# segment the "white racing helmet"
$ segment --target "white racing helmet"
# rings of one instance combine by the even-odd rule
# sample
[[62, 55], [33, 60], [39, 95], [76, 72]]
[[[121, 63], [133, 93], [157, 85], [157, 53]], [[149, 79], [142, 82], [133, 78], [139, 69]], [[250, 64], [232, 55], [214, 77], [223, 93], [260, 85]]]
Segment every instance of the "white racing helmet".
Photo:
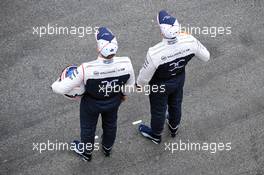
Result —
[[160, 27], [161, 32], [165, 38], [171, 39], [176, 37], [178, 32], [180, 32], [180, 25], [175, 17], [172, 16], [168, 14], [165, 10], [161, 10], [158, 14], [157, 16], [157, 20]]
[[110, 56], [108, 55], [116, 54], [116, 53], [118, 49], [118, 44], [116, 38], [110, 30], [105, 27], [100, 27], [97, 32], [96, 35], [97, 47], [99, 52], [105, 57]]
[[[85, 91], [85, 86], [83, 82], [81, 82], [83, 83], [79, 86], [73, 88], [69, 93], [63, 95], [65, 96], [65, 97], [69, 99], [74, 100], [80, 99], [83, 94]], [[75, 76], [73, 75], [77, 72], [74, 71], [77, 71], [77, 66], [75, 65], [72, 65], [68, 66], [63, 70], [61, 75], [60, 78], [62, 80], [68, 77]]]

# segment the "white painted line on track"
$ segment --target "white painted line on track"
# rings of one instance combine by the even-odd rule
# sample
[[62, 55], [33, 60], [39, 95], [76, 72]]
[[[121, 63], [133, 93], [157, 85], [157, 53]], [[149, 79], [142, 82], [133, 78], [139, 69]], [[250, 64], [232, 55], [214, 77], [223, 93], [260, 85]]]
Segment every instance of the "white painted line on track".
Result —
[[141, 121], [143, 120], [137, 120], [139, 121], [135, 121], [131, 124], [135, 125], [143, 122]]

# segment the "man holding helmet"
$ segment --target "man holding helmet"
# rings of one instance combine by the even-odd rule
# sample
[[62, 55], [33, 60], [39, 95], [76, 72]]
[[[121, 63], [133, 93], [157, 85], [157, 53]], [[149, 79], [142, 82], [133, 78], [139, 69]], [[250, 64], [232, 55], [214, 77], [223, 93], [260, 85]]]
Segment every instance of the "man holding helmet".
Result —
[[109, 156], [116, 138], [117, 122], [117, 115], [118, 109], [121, 103], [126, 97], [124, 93], [122, 92], [120, 87], [127, 85], [134, 86], [135, 82], [133, 67], [129, 58], [127, 57], [115, 57], [118, 47], [116, 38], [110, 30], [104, 27], [100, 27], [96, 35], [97, 47], [99, 54], [97, 59], [93, 61], [81, 64], [75, 71], [73, 76], [62, 80], [58, 80], [52, 84], [53, 91], [60, 94], [66, 94], [75, 87], [83, 83], [85, 86], [85, 91], [81, 99], [80, 108], [81, 141], [75, 141], [72, 143], [76, 144], [75, 152], [83, 157], [84, 160], [90, 161], [92, 157], [93, 146], [91, 149], [82, 149], [80, 145], [88, 145], [86, 144], [94, 145], [96, 127], [99, 115], [101, 115], [103, 132], [102, 139], [102, 146], [105, 156]]
[[181, 33], [179, 24], [176, 18], [170, 15], [164, 10], [158, 12], [157, 19], [163, 39], [161, 42], [150, 48], [149, 48], [144, 65], [141, 69], [137, 81], [137, 86], [141, 87], [147, 84], [152, 85], [165, 86], [165, 92], [151, 92], [149, 96], [151, 111], [151, 127], [141, 124], [139, 127], [139, 131], [143, 136], [157, 144], [161, 142], [161, 135], [164, 125], [166, 117], [166, 112], [168, 109], [167, 123], [172, 137], [175, 137], [176, 133], [177, 133], [181, 118], [181, 106], [183, 95], [183, 89], [185, 78], [185, 67], [190, 60], [195, 56], [201, 60], [207, 62], [210, 58], [210, 54], [206, 48], [195, 38], [191, 35], [185, 33]]

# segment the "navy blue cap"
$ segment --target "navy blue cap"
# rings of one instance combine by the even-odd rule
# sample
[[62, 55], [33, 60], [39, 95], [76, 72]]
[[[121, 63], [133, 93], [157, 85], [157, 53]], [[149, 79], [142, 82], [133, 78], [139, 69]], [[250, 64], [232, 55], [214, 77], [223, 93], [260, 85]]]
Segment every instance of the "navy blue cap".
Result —
[[159, 24], [163, 24], [174, 25], [174, 24], [176, 20], [176, 18], [168, 14], [165, 10], [161, 10], [158, 15]]
[[97, 40], [103, 39], [104, 40], [111, 42], [115, 36], [105, 27], [100, 27], [98, 30], [97, 36]]

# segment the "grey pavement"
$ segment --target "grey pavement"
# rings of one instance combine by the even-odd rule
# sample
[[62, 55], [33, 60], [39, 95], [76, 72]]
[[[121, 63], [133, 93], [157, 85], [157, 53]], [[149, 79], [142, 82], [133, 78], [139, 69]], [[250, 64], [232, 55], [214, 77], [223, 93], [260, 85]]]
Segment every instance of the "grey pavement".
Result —
[[[14, 1], [1, 0], [0, 5], [0, 92], [0, 174], [124, 174], [228, 175], [264, 175], [264, 169], [264, 28], [264, 2], [260, 0], [160, 0], [103, 0], [99, 1], [83, 0], [74, 1], [68, 0], [28, 1], [12, 0]], [[179, 22], [184, 25], [199, 26], [218, 26], [231, 27], [232, 34], [213, 37], [209, 35], [194, 35], [211, 51], [211, 59], [208, 63], [204, 63], [194, 58], [187, 67], [187, 76], [184, 90], [183, 113], [182, 122], [179, 134], [175, 139], [170, 138], [167, 127], [164, 128], [163, 139], [161, 145], [156, 145], [141, 137], [137, 130], [137, 126], [131, 124], [139, 119], [148, 124], [150, 120], [148, 97], [142, 94], [136, 93], [132, 94], [126, 102], [122, 104], [119, 113], [117, 139], [111, 158], [105, 158], [100, 151], [95, 151], [92, 162], [86, 163], [69, 151], [45, 151], [41, 153], [33, 149], [33, 143], [50, 141], [70, 143], [74, 139], [79, 138], [79, 103], [75, 101], [70, 101], [63, 97], [53, 93], [49, 87], [66, 65], [74, 63], [78, 64], [95, 59], [97, 55], [94, 35], [87, 35], [83, 38], [71, 35], [48, 35], [41, 37], [33, 34], [33, 27], [51, 24], [61, 26], [107, 26], [116, 34], [119, 44], [118, 56], [130, 56], [137, 76], [143, 62], [148, 48], [161, 40], [155, 14], [162, 9], [166, 9], [178, 18]], [[231, 143], [232, 150], [213, 152], [201, 150], [177, 151], [171, 152], [165, 149], [165, 144], [181, 142], [200, 143]], [[102, 132], [99, 121], [96, 133], [100, 139]]]

